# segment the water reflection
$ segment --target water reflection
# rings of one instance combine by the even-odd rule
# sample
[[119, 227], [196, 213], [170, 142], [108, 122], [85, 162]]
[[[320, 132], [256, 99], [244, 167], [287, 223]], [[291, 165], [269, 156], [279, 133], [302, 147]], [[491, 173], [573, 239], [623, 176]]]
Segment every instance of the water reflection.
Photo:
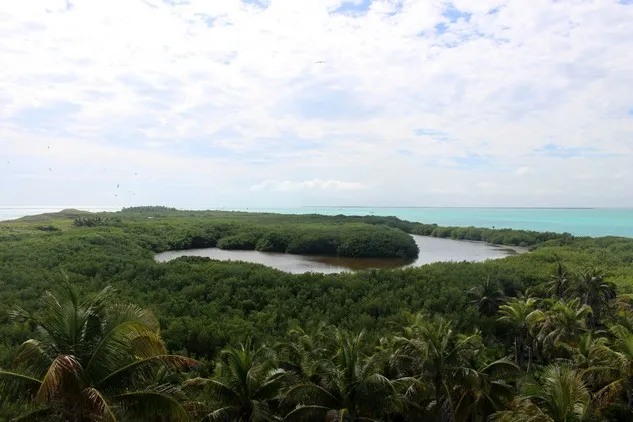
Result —
[[255, 251], [245, 251], [223, 250], [216, 248], [194, 249], [182, 251], [172, 251], [156, 254], [156, 261], [165, 262], [184, 256], [199, 256], [219, 260], [242, 261], [266, 265], [286, 272], [295, 273], [315, 272], [328, 273], [335, 273], [344, 271], [380, 268], [399, 268], [422, 265], [435, 262], [448, 261], [468, 261], [477, 262], [489, 259], [497, 259], [516, 254], [518, 250], [477, 242], [460, 241], [420, 236], [413, 236], [420, 249], [419, 257], [414, 260], [392, 259], [342, 258], [322, 256], [308, 256], [274, 253], [266, 253]]

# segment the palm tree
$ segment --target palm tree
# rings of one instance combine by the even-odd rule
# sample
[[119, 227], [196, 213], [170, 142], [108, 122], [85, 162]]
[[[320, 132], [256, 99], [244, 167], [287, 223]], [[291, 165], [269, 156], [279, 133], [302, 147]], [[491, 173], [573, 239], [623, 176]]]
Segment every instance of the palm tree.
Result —
[[579, 274], [577, 284], [577, 290], [584, 304], [591, 307], [592, 313], [589, 317], [590, 324], [595, 327], [601, 320], [601, 313], [603, 308], [613, 299], [617, 296], [615, 284], [605, 281], [602, 273], [598, 269], [594, 269]]
[[331, 418], [342, 421], [371, 421], [377, 419], [393, 410], [397, 397], [393, 384], [378, 371], [381, 366], [380, 354], [368, 356], [363, 353], [365, 338], [364, 331], [355, 336], [348, 333], [340, 332], [336, 336], [338, 347], [335, 356], [331, 359], [325, 359], [319, 362], [319, 375], [316, 382], [303, 382], [291, 388], [283, 401], [295, 408], [286, 415], [285, 421], [321, 421]]
[[273, 351], [264, 346], [255, 349], [250, 341], [235, 348], [228, 348], [222, 351], [220, 360], [216, 367], [216, 374], [212, 379], [198, 378], [186, 381], [185, 388], [204, 387], [206, 403], [217, 408], [203, 416], [202, 421], [243, 422], [263, 422], [277, 420], [274, 416], [281, 398], [280, 394], [286, 383], [287, 373], [278, 367]]
[[559, 299], [563, 297], [564, 293], [566, 292], [569, 287], [570, 281], [567, 273], [564, 267], [560, 261], [558, 261], [554, 273], [550, 277], [550, 281], [548, 284], [548, 293]]
[[519, 367], [507, 359], [501, 359], [476, 369], [471, 369], [463, 374], [464, 382], [459, 390], [461, 395], [456, 406], [455, 415], [455, 420], [459, 422], [464, 421], [476, 422], [479, 421], [483, 422], [487, 420], [488, 416], [504, 408], [505, 403], [513, 396], [513, 388], [502, 379], [503, 376], [514, 374], [519, 372]]
[[498, 288], [497, 284], [492, 282], [490, 278], [487, 278], [486, 280], [470, 290], [468, 294], [471, 298], [471, 303], [473, 303], [481, 314], [487, 316], [494, 315], [502, 304], [505, 302], [505, 294]]
[[494, 420], [504, 422], [575, 422], [590, 420], [592, 414], [591, 397], [580, 373], [564, 365], [551, 365], [545, 369], [541, 383], [534, 383], [527, 386], [525, 395], [516, 399], [510, 410], [498, 412], [493, 416]]
[[318, 374], [318, 363], [323, 359], [328, 358], [334, 355], [336, 350], [335, 329], [326, 325], [325, 323], [321, 322], [315, 325], [305, 328], [300, 326], [296, 326], [288, 331], [289, 340], [278, 344], [275, 348], [278, 352], [281, 367], [287, 370], [291, 370], [305, 380], [314, 381]]
[[587, 331], [586, 320], [591, 311], [589, 306], [581, 304], [580, 300], [578, 298], [567, 301], [555, 301], [552, 308], [545, 313], [545, 319], [541, 322], [540, 330], [537, 337], [542, 347], [543, 351], [553, 352], [557, 350], [569, 350], [568, 346], [575, 347], [581, 334]]
[[82, 299], [72, 285], [66, 283], [62, 295], [46, 294], [36, 315], [19, 308], [12, 313], [14, 318], [25, 320], [37, 328], [38, 338], [26, 341], [18, 348], [12, 369], [0, 371], [0, 400], [26, 404], [31, 412], [17, 420], [60, 420], [78, 422], [89, 420], [114, 421], [120, 418], [146, 420], [167, 417], [174, 421], [187, 421], [188, 416], [180, 402], [182, 396], [177, 388], [172, 385], [158, 383], [155, 375], [158, 368], [178, 370], [196, 365], [196, 361], [180, 356], [168, 355], [158, 332], [158, 323], [151, 312], [133, 305], [123, 305], [115, 302], [112, 289], [108, 287], [89, 300]]
[[596, 395], [602, 407], [610, 402], [613, 397], [622, 393], [626, 394], [628, 410], [633, 413], [633, 332], [628, 328], [623, 325], [614, 325], [609, 330], [614, 340], [610, 343], [603, 342], [595, 346], [594, 350], [595, 354], [603, 363], [601, 366], [597, 365], [593, 372], [594, 374], [599, 371], [602, 379], [608, 379], [609, 381]]
[[500, 306], [499, 313], [501, 315], [498, 320], [510, 324], [514, 330], [514, 349], [515, 363], [522, 368], [527, 350], [531, 343], [530, 334], [530, 328], [546, 318], [540, 310], [536, 309], [537, 299], [530, 297], [527, 298], [512, 298], [507, 304]]
[[470, 371], [466, 363], [473, 358], [481, 344], [481, 337], [478, 332], [468, 336], [460, 335], [454, 330], [451, 322], [440, 317], [409, 328], [405, 332], [405, 337], [396, 338], [395, 342], [396, 352], [402, 365], [415, 376], [432, 382], [435, 398], [434, 406], [436, 414], [441, 415], [442, 420], [450, 419], [454, 408], [451, 395], [454, 380], [459, 374]]

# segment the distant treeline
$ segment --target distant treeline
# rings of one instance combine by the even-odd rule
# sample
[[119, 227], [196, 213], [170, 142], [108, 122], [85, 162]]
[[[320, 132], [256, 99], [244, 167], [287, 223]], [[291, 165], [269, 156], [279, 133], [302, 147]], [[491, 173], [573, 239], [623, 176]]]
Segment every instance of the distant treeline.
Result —
[[349, 216], [341, 215], [329, 216], [317, 214], [290, 215], [269, 213], [255, 213], [224, 211], [179, 211], [173, 208], [161, 207], [138, 207], [124, 209], [127, 218], [134, 218], [134, 213], [145, 218], [149, 212], [157, 219], [182, 218], [203, 219], [209, 221], [217, 221], [248, 222], [259, 226], [264, 225], [276, 225], [280, 227], [289, 224], [345, 224], [354, 223], [395, 228], [410, 234], [462, 240], [479, 241], [502, 245], [526, 247], [537, 245], [552, 241], [559, 245], [565, 245], [570, 243], [576, 238], [569, 233], [540, 232], [523, 230], [468, 227], [445, 227], [434, 224], [427, 224], [402, 220], [396, 217], [368, 216]]
[[135, 207], [127, 207], [122, 209], [122, 213], [146, 213], [167, 212], [175, 212], [179, 211], [176, 208], [163, 206], [139, 206]]

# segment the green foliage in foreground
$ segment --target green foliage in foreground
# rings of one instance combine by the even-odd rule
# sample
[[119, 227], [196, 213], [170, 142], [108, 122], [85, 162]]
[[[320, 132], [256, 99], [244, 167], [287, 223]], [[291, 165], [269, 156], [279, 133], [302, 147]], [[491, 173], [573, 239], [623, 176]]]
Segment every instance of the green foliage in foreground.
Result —
[[47, 294], [41, 302], [37, 313], [31, 313], [19, 308], [14, 308], [13, 317], [37, 328], [37, 338], [25, 341], [16, 351], [10, 370], [0, 370], [0, 404], [15, 406], [14, 416], [21, 413], [21, 420], [61, 420], [68, 421], [134, 419], [143, 420], [164, 418], [171, 421], [184, 421], [188, 419], [178, 387], [161, 382], [160, 371], [181, 369], [194, 366], [197, 362], [188, 358], [168, 354], [159, 336], [157, 321], [150, 312], [133, 305], [121, 305], [115, 302], [111, 288], [106, 288], [89, 300], [83, 300], [74, 288], [68, 285], [62, 295]]
[[[12, 315], [33, 324], [38, 334], [18, 347], [10, 370], [0, 370], [0, 420], [59, 421], [229, 421], [372, 421], [401, 422], [422, 420], [448, 422], [521, 421], [628, 421], [633, 417], [633, 373], [633, 310], [630, 296], [613, 297], [599, 306], [607, 318], [600, 320], [586, 318], [593, 313], [586, 299], [574, 293], [585, 289], [586, 279], [577, 278], [562, 298], [545, 298], [522, 295], [508, 299], [494, 319], [513, 328], [507, 334], [526, 336], [509, 347], [490, 331], [459, 332], [454, 323], [441, 316], [403, 313], [403, 324], [392, 326], [388, 335], [353, 334], [322, 322], [290, 329], [287, 336], [271, 344], [255, 346], [250, 341], [222, 350], [206, 375], [202, 363], [186, 357], [167, 354], [151, 313], [141, 308], [116, 301], [109, 287], [85, 300], [68, 283], [60, 294], [45, 294], [39, 311], [33, 314], [16, 307]], [[531, 309], [523, 325], [514, 309]]]
[[[576, 238], [545, 235], [533, 252], [500, 260], [477, 263], [438, 263], [417, 268], [336, 274], [288, 274], [258, 265], [214, 261], [200, 258], [182, 258], [162, 265], [153, 261], [153, 252], [183, 245], [191, 247], [242, 233], [259, 233], [255, 246], [264, 241], [271, 250], [284, 247], [288, 231], [309, 227], [311, 235], [337, 224], [370, 233], [411, 231], [399, 220], [374, 221], [340, 217], [257, 215], [207, 216], [162, 209], [117, 213], [118, 219], [96, 227], [72, 228], [73, 212], [61, 220], [49, 215], [44, 222], [61, 231], [38, 230], [39, 219], [0, 225], [0, 369], [21, 374], [20, 351], [29, 339], [65, 344], [56, 338], [41, 338], [44, 322], [51, 314], [40, 300], [42, 293], [67, 278], [86, 292], [98, 292], [111, 284], [118, 292], [98, 319], [103, 328], [123, 304], [134, 303], [159, 317], [149, 325], [169, 356], [187, 356], [202, 362], [190, 372], [162, 362], [110, 389], [101, 388], [85, 361], [94, 351], [96, 339], [78, 348], [55, 345], [37, 367], [43, 372], [43, 362], [54, 362], [61, 356], [73, 356], [78, 365], [58, 366], [71, 375], [73, 390], [93, 388], [112, 405], [119, 420], [177, 420], [171, 418], [155, 419], [147, 412], [139, 419], [131, 407], [117, 404], [117, 392], [165, 388], [190, 418], [213, 420], [267, 420], [331, 420], [434, 421], [532, 420], [537, 421], [630, 420], [633, 395], [632, 307], [628, 297], [633, 280], [633, 240], [622, 238]], [[4, 383], [0, 420], [40, 407], [63, 410], [62, 390], [43, 402], [13, 395], [10, 383]], [[112, 369], [128, 359], [132, 364], [143, 357], [138, 350], [126, 356], [133, 344], [113, 349], [116, 359], [105, 362]], [[76, 308], [58, 294], [65, 315]], [[92, 299], [88, 298], [75, 307], [86, 315]], [[102, 327], [83, 338], [103, 338]], [[18, 304], [22, 318], [9, 317]]]

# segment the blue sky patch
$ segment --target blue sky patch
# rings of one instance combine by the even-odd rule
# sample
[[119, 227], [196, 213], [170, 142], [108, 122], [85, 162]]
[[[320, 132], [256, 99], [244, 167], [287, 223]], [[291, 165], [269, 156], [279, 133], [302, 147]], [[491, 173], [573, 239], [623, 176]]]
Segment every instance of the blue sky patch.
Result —
[[151, 98], [156, 101], [171, 102], [176, 101], [180, 95], [175, 87], [176, 81], [173, 81], [174, 85], [166, 83], [170, 81], [165, 81], [164, 86], [170, 86], [167, 88], [162, 86], [158, 87], [137, 77], [125, 75], [118, 78], [121, 81], [125, 83], [138, 95], [145, 98]]
[[436, 34], [441, 35], [447, 32], [448, 28], [448, 26], [446, 23], [442, 22], [435, 25], [435, 30]]
[[413, 131], [414, 135], [419, 136], [426, 136], [441, 142], [451, 140], [447, 133], [438, 130], [421, 128]]
[[343, 2], [339, 8], [335, 9], [332, 13], [337, 13], [353, 15], [361, 15], [366, 13], [369, 9], [373, 0], [348, 0]]
[[469, 22], [472, 14], [467, 12], [464, 12], [458, 9], [450, 2], [442, 13], [442, 15], [446, 18], [452, 23], [456, 22], [460, 19], [466, 21], [464, 22]]
[[270, 2], [267, 0], [242, 0], [243, 3], [247, 5], [255, 6], [259, 8], [265, 9], [269, 6]]
[[22, 109], [13, 116], [11, 120], [15, 124], [36, 129], [49, 130], [59, 134], [66, 134], [65, 126], [72, 120], [74, 116], [82, 110], [81, 105], [66, 101], [53, 101], [41, 106]]
[[491, 9], [488, 11], [488, 15], [492, 15], [496, 14], [500, 11], [502, 7], [500, 5], [499, 7], [495, 7]]
[[216, 19], [216, 18], [213, 17], [209, 15], [201, 13], [197, 13], [194, 15], [201, 19], [200, 20], [204, 22], [207, 27], [212, 27]]
[[469, 154], [465, 156], [459, 156], [451, 157], [450, 159], [458, 168], [471, 170], [483, 167], [488, 167], [491, 163], [491, 158], [487, 156], [483, 156], [478, 154]]
[[336, 120], [365, 118], [376, 114], [376, 110], [370, 108], [358, 102], [353, 92], [335, 89], [313, 89], [311, 88], [304, 91], [304, 93], [297, 96], [296, 100], [287, 105], [287, 112], [293, 114], [298, 114], [302, 117], [309, 119], [331, 119]]
[[568, 147], [555, 144], [551, 143], [535, 150], [535, 153], [552, 157], [561, 158], [570, 158], [592, 156], [597, 156], [601, 155], [598, 149], [591, 147], [574, 147], [576, 146]]
[[414, 134], [420, 136], [432, 136], [444, 134], [444, 132], [439, 131], [432, 129], [419, 128], [414, 130]]

